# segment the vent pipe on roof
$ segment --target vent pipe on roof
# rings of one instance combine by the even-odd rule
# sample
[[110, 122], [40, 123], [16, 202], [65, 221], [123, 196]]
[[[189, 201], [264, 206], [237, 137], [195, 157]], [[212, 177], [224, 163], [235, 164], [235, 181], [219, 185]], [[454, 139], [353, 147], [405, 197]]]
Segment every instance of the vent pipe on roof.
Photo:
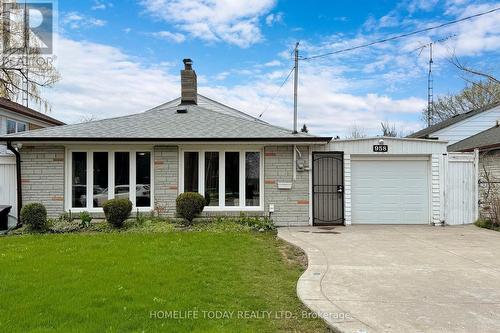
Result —
[[197, 104], [197, 79], [196, 72], [192, 68], [193, 61], [190, 59], [184, 59], [183, 62], [185, 66], [184, 70], [181, 70], [181, 105], [192, 104]]

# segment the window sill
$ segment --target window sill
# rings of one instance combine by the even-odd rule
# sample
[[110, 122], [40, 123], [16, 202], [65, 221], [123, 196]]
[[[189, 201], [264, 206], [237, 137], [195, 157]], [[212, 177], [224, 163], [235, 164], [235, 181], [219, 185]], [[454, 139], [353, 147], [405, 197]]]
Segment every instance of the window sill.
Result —
[[206, 206], [204, 209], [205, 212], [228, 212], [247, 211], [251, 212], [260, 211], [264, 211], [264, 207], [241, 207], [237, 206], [223, 207], [210, 206]]
[[[86, 212], [93, 213], [103, 213], [103, 208], [67, 208], [66, 210], [67, 212], [71, 211], [73, 213], [78, 213], [86, 211]], [[133, 207], [132, 209], [132, 213], [139, 211], [140, 212], [150, 212], [154, 210], [154, 208], [152, 207]]]

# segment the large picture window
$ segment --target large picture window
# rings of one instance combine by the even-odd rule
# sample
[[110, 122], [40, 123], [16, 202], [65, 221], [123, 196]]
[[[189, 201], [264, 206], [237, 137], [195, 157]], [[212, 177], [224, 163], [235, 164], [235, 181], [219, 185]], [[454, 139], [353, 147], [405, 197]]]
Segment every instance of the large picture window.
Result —
[[245, 156], [245, 202], [246, 206], [260, 206], [260, 154], [257, 152], [247, 152]]
[[181, 151], [181, 192], [198, 192], [206, 198], [206, 210], [257, 210], [262, 209], [262, 166], [261, 151], [249, 150], [227, 150], [215, 151], [210, 149], [195, 151], [190, 149], [189, 151]]
[[68, 170], [70, 176], [67, 183], [70, 194], [66, 205], [68, 209], [79, 209], [93, 211], [99, 211], [109, 199], [129, 199], [136, 208], [151, 209], [153, 201], [152, 194], [152, 153], [148, 151], [115, 151], [111, 148], [110, 151], [69, 151]]
[[238, 152], [226, 152], [225, 155], [225, 206], [239, 206], [240, 194], [239, 196], [240, 191], [239, 162], [239, 156], [240, 156]]
[[199, 152], [184, 152], [184, 192], [198, 192], [199, 176]]
[[138, 152], [136, 155], [136, 207], [149, 207], [151, 204], [151, 190], [150, 192], [151, 184], [151, 157], [149, 152]]
[[86, 207], [87, 178], [87, 154], [84, 152], [73, 152], [72, 155], [72, 176], [71, 180], [72, 184], [72, 195], [71, 193], [72, 206], [77, 208], [82, 207]]
[[115, 152], [115, 177], [114, 197], [118, 199], [130, 199], [130, 152]]
[[108, 152], [94, 152], [93, 155], [93, 207], [102, 207], [108, 200]]
[[219, 152], [205, 152], [205, 197], [207, 202], [207, 206], [219, 206]]

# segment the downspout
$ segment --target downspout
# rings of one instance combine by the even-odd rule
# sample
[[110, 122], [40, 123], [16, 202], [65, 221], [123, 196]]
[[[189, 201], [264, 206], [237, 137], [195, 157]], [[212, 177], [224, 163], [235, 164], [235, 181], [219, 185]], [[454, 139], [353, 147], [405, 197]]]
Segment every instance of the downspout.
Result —
[[12, 146], [12, 142], [11, 141], [7, 141], [7, 147], [10, 151], [14, 153], [16, 160], [16, 167], [17, 189], [17, 224], [15, 228], [18, 228], [22, 226], [21, 216], [20, 215], [22, 204], [22, 192], [21, 171], [21, 157], [19, 151]]

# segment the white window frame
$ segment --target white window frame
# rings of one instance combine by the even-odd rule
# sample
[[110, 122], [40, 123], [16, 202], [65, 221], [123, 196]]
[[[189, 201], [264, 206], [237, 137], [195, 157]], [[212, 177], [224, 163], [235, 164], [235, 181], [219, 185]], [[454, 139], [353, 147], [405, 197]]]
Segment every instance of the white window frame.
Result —
[[[139, 147], [132, 149], [130, 147], [116, 146], [112, 147], [98, 147], [94, 148], [82, 147], [76, 147], [66, 148], [66, 169], [65, 186], [66, 190], [65, 197], [65, 210], [75, 212], [87, 211], [93, 213], [103, 212], [103, 207], [93, 207], [93, 153], [98, 152], [108, 152], [108, 200], [113, 199], [115, 195], [115, 152], [129, 152], [130, 171], [129, 178], [130, 196], [129, 198], [133, 205], [133, 211], [148, 212], [152, 211], [154, 207], [154, 151], [152, 147]], [[86, 207], [72, 207], [72, 153], [81, 152], [87, 154], [87, 167], [86, 174], [87, 178], [86, 199]], [[151, 176], [150, 193], [150, 207], [136, 207], [136, 153], [145, 152], [150, 153], [150, 172]]]
[[[205, 196], [205, 152], [219, 152], [219, 206], [206, 206], [203, 211], [212, 212], [239, 211], [264, 211], [264, 147], [224, 147], [218, 146], [216, 147], [179, 147], [179, 193], [184, 193], [184, 152], [197, 152], [199, 165], [198, 170], [198, 193]], [[239, 152], [239, 206], [225, 206], [225, 152]], [[246, 206], [245, 193], [246, 188], [245, 179], [246, 152], [256, 152], [260, 153], [259, 178], [259, 206]]]
[[25, 126], [26, 130], [21, 132], [25, 132], [29, 130], [28, 124], [26, 122], [20, 121], [14, 119], [8, 118], [6, 118], [6, 133], [9, 134], [7, 131], [8, 131], [8, 122], [10, 121], [15, 123], [15, 132], [11, 133], [12, 134], [16, 133], [20, 133], [19, 130], [19, 125], [21, 124]]

